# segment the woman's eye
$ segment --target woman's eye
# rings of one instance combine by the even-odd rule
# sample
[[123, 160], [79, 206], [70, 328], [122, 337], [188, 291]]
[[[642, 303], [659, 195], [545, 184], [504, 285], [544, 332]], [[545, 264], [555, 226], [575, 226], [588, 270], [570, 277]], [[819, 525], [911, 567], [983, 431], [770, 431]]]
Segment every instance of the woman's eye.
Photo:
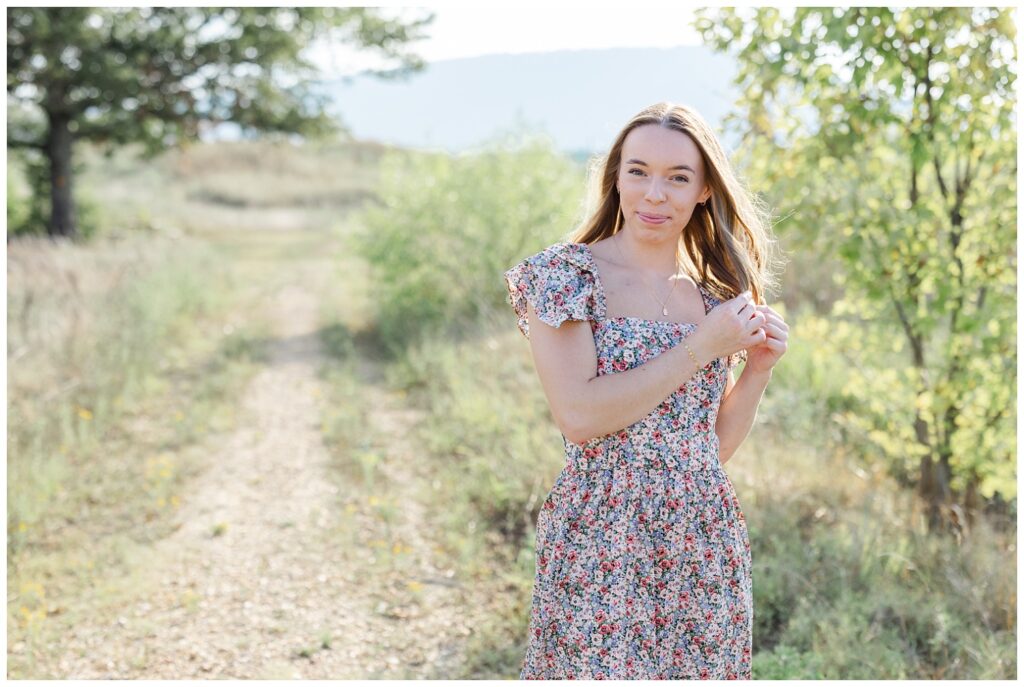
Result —
[[[628, 170], [628, 174], [632, 175], [639, 176], [644, 174], [644, 170], [637, 168], [633, 168]], [[672, 176], [672, 180], [685, 183], [689, 181], [687, 177], [680, 175]]]

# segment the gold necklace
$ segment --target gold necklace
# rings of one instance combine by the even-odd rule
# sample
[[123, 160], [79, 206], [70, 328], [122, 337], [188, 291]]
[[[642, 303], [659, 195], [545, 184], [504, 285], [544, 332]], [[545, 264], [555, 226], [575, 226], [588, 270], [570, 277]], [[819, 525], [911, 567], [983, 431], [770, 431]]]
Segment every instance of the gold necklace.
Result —
[[[667, 302], [670, 298], [678, 282], [677, 273], [674, 277], [673, 284], [664, 302], [658, 300], [655, 292], [647, 283], [645, 279], [641, 273], [640, 276], [641, 280], [649, 291], [654, 299], [661, 305], [663, 316], [668, 317]], [[623, 260], [624, 264], [628, 262], [625, 258], [617, 242], [618, 231], [613, 236], [613, 242], [615, 245]]]

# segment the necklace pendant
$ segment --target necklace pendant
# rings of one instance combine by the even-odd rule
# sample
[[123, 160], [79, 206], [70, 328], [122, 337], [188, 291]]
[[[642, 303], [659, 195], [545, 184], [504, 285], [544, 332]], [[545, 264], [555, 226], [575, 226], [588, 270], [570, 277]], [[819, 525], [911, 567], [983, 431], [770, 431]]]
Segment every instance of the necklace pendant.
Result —
[[666, 316], [667, 318], [668, 314], [667, 307], [663, 307], [663, 316]]

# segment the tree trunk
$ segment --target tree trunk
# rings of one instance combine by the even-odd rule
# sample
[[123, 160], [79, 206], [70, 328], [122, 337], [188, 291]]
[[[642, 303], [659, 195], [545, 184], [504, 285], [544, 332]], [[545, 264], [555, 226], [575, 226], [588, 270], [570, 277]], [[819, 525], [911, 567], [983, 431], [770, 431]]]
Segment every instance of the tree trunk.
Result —
[[972, 471], [967, 481], [967, 486], [964, 495], [964, 508], [969, 527], [973, 528], [981, 511], [982, 505], [978, 489], [980, 482], [978, 475]]
[[931, 455], [926, 455], [921, 457], [920, 468], [919, 494], [925, 503], [929, 532], [935, 533], [946, 530], [949, 523], [949, 514], [951, 503], [949, 464], [941, 460], [935, 461]]
[[51, 207], [51, 215], [48, 230], [50, 236], [62, 236], [72, 238], [76, 236], [75, 211], [72, 190], [72, 134], [69, 128], [70, 117], [59, 113], [48, 113], [49, 131], [46, 143], [46, 154], [50, 165]]

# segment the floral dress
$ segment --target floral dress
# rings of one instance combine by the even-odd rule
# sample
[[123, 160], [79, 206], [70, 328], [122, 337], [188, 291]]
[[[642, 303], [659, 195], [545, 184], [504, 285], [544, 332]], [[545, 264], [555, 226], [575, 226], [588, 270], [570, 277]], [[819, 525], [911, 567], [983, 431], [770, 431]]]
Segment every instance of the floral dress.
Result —
[[[527, 651], [519, 679], [750, 679], [753, 611], [750, 544], [744, 516], [731, 482], [719, 460], [719, 441], [714, 429], [729, 370], [746, 356], [742, 352], [710, 363], [644, 417], [619, 431], [578, 444], [564, 438], [565, 465], [542, 505], [536, 526], [536, 565]], [[590, 248], [587, 244], [557, 243], [517, 264], [504, 274], [520, 330], [528, 339], [527, 301], [542, 321], [556, 327], [566, 320], [590, 321], [597, 351], [597, 375], [609, 375], [635, 368], [680, 343], [698, 325], [627, 317], [607, 318], [605, 295]], [[706, 312], [721, 302], [700, 285]]]

